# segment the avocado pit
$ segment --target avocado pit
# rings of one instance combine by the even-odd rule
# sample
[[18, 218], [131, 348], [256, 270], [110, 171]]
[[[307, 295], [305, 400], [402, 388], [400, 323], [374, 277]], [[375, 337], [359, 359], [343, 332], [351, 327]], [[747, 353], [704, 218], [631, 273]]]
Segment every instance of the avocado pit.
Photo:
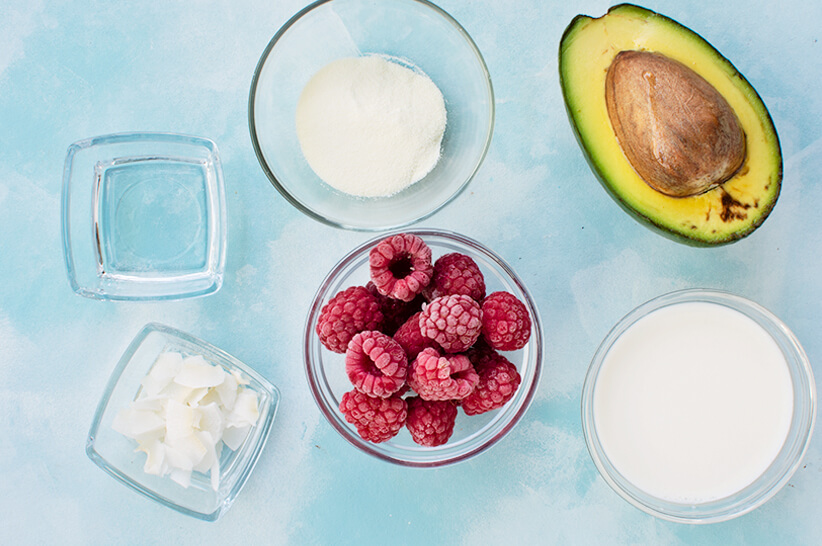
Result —
[[701, 76], [683, 64], [662, 54], [648, 51], [626, 50], [617, 54], [608, 68], [605, 83], [605, 96], [608, 115], [621, 148], [634, 169], [647, 184], [661, 193], [674, 197], [687, 197], [704, 193], [730, 179], [742, 167], [746, 157], [746, 138], [735, 113], [723, 96]]

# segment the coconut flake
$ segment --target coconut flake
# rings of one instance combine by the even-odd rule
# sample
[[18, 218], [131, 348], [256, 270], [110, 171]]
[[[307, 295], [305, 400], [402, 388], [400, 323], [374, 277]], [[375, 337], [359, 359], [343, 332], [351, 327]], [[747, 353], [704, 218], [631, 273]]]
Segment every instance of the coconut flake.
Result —
[[166, 412], [166, 440], [171, 441], [186, 437], [193, 433], [194, 426], [193, 422], [194, 416], [194, 412], [192, 408], [174, 400], [170, 400]]
[[188, 470], [192, 469], [201, 462], [208, 452], [208, 447], [204, 445], [196, 435], [192, 433], [184, 437], [166, 441], [166, 445], [175, 449], [179, 455], [186, 458], [186, 462], [182, 467]]
[[145, 390], [145, 394], [149, 396], [157, 395], [172, 382], [174, 377], [179, 373], [183, 359], [181, 354], [174, 352], [167, 352], [159, 355], [152, 368], [149, 372], [143, 379], [141, 383]]
[[169, 470], [185, 470], [190, 471], [194, 465], [188, 452], [184, 447], [179, 447], [169, 442], [164, 443], [166, 460], [167, 460], [169, 466]]
[[185, 356], [176, 352], [167, 352], [159, 355], [152, 368], [140, 383], [142, 387], [129, 407], [122, 410], [115, 416], [112, 426], [116, 431], [139, 442], [136, 450], [146, 454], [144, 472], [155, 475], [167, 475], [174, 481], [184, 487], [190, 486], [192, 472], [210, 473], [211, 486], [215, 490], [219, 487], [220, 471], [220, 454], [224, 446], [234, 451], [240, 447], [259, 418], [258, 395], [248, 387], [249, 380], [236, 370], [228, 372], [219, 366], [210, 364], [201, 355]]
[[250, 426], [234, 427], [236, 426], [230, 426], [225, 429], [222, 439], [226, 446], [231, 450], [236, 451], [240, 447], [247, 437], [250, 430]]
[[231, 375], [233, 375], [238, 384], [238, 385], [245, 386], [251, 383], [249, 380], [243, 376], [241, 372], [237, 370], [231, 370]]
[[184, 358], [182, 362], [180, 371], [174, 378], [174, 382], [181, 385], [193, 388], [212, 387], [222, 384], [227, 373], [221, 367], [209, 364], [202, 356], [197, 355]]
[[165, 421], [155, 412], [127, 408], [117, 413], [113, 421], [112, 426], [116, 431], [130, 438], [136, 439], [146, 434], [160, 430], [165, 426]]
[[193, 389], [185, 399], [184, 402], [191, 407], [195, 407], [200, 404], [202, 400], [205, 396], [211, 389], [205, 387]]
[[226, 374], [225, 380], [215, 388], [216, 393], [224, 407], [228, 410], [232, 410], [234, 406], [237, 396], [239, 383], [236, 377], [232, 374]]
[[165, 444], [158, 439], [156, 439], [150, 443], [141, 443], [137, 450], [146, 453], [147, 458], [144, 467], [144, 471], [149, 474], [160, 475], [163, 473], [166, 466], [165, 457]]
[[244, 389], [238, 393], [237, 400], [231, 413], [228, 417], [228, 423], [234, 426], [249, 426], [256, 422], [259, 416], [258, 403], [256, 394], [248, 389]]
[[214, 444], [222, 437], [225, 419], [222, 412], [217, 404], [212, 403], [207, 405], [196, 408], [195, 412], [199, 417], [198, 429], [204, 432], [207, 432], [215, 439]]
[[163, 410], [167, 401], [164, 397], [156, 396], [142, 396], [131, 403], [130, 407], [132, 410], [145, 411], [154, 413], [158, 413]]
[[191, 395], [194, 389], [190, 387], [181, 385], [175, 382], [171, 382], [164, 388], [158, 396], [164, 397], [167, 400], [174, 400], [181, 403], [185, 403], [186, 401]]
[[214, 438], [210, 433], [202, 431], [195, 431], [194, 435], [200, 443], [205, 448], [205, 452], [199, 462], [194, 465], [193, 470], [203, 473], [208, 472], [215, 462], [219, 463], [219, 461], [216, 450], [217, 443], [216, 443]]

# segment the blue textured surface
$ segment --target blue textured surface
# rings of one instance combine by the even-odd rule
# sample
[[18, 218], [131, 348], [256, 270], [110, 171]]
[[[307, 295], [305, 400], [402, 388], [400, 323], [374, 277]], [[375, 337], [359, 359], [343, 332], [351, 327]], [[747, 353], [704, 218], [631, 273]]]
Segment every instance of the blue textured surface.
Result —
[[[411, 470], [370, 459], [343, 441], [320, 416], [305, 383], [300, 338], [304, 317], [317, 285], [339, 257], [371, 235], [337, 230], [312, 221], [289, 206], [271, 186], [256, 163], [247, 128], [248, 88], [258, 57], [273, 34], [304, 2], [54, 2], [6, 0], [0, 10], [0, 464], [0, 541], [10, 544], [111, 544], [294, 543], [613, 543], [822, 544], [822, 435], [816, 435], [803, 465], [784, 489], [759, 510], [730, 522], [703, 527], [660, 522], [628, 505], [600, 479], [584, 446], [579, 415], [580, 391], [589, 359], [611, 326], [635, 305], [672, 289], [698, 286], [730, 290], [769, 307], [793, 329], [821, 377], [822, 231], [818, 211], [822, 196], [822, 92], [821, 3], [813, 2], [658, 0], [646, 5], [691, 27], [712, 42], [753, 83], [769, 108], [782, 141], [785, 174], [782, 195], [769, 220], [747, 240], [718, 249], [697, 249], [675, 244], [638, 225], [611, 201], [589, 171], [567, 122], [557, 77], [557, 47], [562, 32], [575, 13], [601, 15], [610, 4], [593, 0], [573, 2], [443, 0], [440, 5], [464, 25], [485, 56], [496, 89], [496, 132], [487, 160], [467, 191], [423, 225], [458, 231], [483, 242], [510, 262], [530, 288], [543, 318], [547, 352], [540, 390], [520, 425], [489, 452], [467, 462], [436, 470]], [[98, 399], [117, 359], [140, 328], [149, 321], [164, 322], [213, 343], [260, 371], [282, 390], [280, 412], [258, 466], [231, 511], [215, 525], [192, 520], [138, 496], [99, 471], [84, 455], [84, 441]], [[84, 138], [118, 131], [176, 131], [215, 139], [223, 160], [229, 221], [226, 279], [220, 292], [201, 299], [158, 303], [99, 302], [77, 296], [69, 289], [61, 253], [59, 210], [62, 167], [67, 145]]]

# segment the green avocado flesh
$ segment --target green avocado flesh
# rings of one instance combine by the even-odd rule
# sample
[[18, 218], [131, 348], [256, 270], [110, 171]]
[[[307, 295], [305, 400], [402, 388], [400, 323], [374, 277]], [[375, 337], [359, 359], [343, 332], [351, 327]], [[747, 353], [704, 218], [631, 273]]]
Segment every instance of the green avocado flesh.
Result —
[[[638, 221], [677, 241], [699, 246], [714, 246], [739, 240], [754, 231], [767, 218], [779, 197], [782, 175], [782, 158], [778, 137], [767, 109], [754, 89], [732, 64], [699, 35], [667, 17], [634, 5], [623, 4], [612, 8], [605, 15], [597, 19], [582, 15], [575, 17], [563, 34], [559, 52], [560, 81], [569, 118], [580, 145], [592, 169], [613, 199]], [[645, 51], [663, 55], [684, 65], [710, 84], [729, 105], [744, 134], [745, 156], [741, 166], [725, 181], [702, 193], [685, 197], [670, 196], [655, 189], [639, 175], [623, 150], [610, 118], [605, 96], [606, 76], [615, 57], [622, 51]]]

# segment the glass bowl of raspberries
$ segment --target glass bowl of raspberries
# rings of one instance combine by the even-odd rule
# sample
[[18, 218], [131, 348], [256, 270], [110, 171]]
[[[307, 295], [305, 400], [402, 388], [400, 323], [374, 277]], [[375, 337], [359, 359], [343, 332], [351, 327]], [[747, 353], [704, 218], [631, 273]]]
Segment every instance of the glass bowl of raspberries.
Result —
[[350, 443], [375, 457], [405, 466], [434, 467], [464, 460], [484, 451], [507, 434], [524, 414], [537, 388], [542, 360], [542, 335], [538, 311], [528, 291], [511, 267], [490, 249], [464, 235], [440, 230], [421, 229], [384, 234], [355, 248], [335, 266], [319, 287], [305, 324], [305, 363], [308, 382], [317, 405], [333, 427]]

